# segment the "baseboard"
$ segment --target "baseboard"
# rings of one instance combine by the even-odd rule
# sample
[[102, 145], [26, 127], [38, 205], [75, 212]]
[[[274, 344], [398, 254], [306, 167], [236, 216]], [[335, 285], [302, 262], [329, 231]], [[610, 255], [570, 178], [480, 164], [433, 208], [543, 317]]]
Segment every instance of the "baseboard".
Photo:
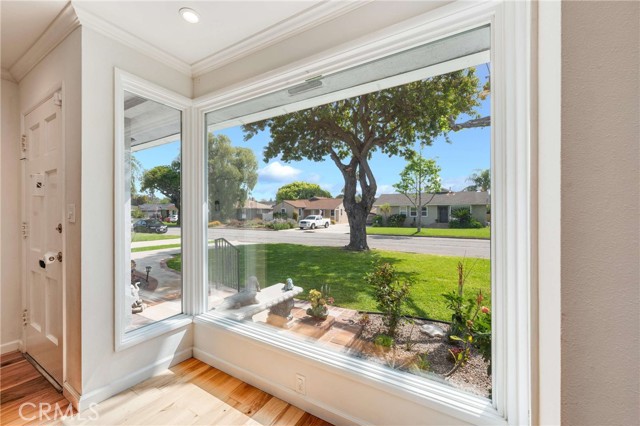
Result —
[[0, 354], [4, 354], [10, 352], [21, 350], [22, 346], [22, 341], [20, 340], [15, 340], [10, 342], [4, 343], [0, 345]]
[[92, 404], [99, 403], [169, 368], [174, 365], [191, 358], [193, 354], [192, 348], [189, 348], [159, 360], [153, 364], [133, 372], [113, 382], [108, 385], [85, 394], [81, 395], [77, 403], [77, 410], [81, 412], [91, 407]]
[[63, 394], [68, 401], [72, 404], [75, 409], [79, 411], [78, 406], [79, 408], [79, 403], [81, 398], [80, 394], [67, 382], [66, 381], [63, 385]]
[[274, 383], [250, 371], [232, 364], [209, 353], [197, 348], [193, 348], [193, 357], [249, 384], [257, 388], [289, 403], [309, 413], [325, 420], [333, 424], [348, 425], [364, 425], [369, 423], [367, 422], [329, 406], [322, 402], [315, 399], [300, 395], [293, 390], [279, 384]]

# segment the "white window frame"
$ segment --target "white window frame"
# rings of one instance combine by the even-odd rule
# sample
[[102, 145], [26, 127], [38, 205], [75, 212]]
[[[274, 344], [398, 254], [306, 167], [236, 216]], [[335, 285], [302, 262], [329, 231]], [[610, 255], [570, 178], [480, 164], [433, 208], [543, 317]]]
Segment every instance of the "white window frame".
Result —
[[405, 214], [403, 215], [407, 216], [407, 206], [400, 206], [399, 209], [399, 214]]
[[[533, 172], [532, 167], [537, 158], [531, 143], [533, 99], [531, 89], [533, 82], [531, 57], [534, 34], [532, 30], [532, 2], [467, 2], [459, 1], [392, 27], [308, 60], [196, 99], [192, 132], [200, 138], [194, 149], [185, 154], [194, 156], [192, 174], [201, 180], [193, 196], [193, 205], [201, 208], [193, 218], [199, 219], [200, 231], [206, 230], [206, 194], [204, 190], [206, 168], [196, 160], [205, 158], [205, 113], [303, 82], [310, 75], [325, 75], [478, 26], [488, 23], [492, 25], [491, 73], [492, 77], [492, 190], [491, 209], [495, 219], [491, 241], [492, 258], [495, 262], [492, 271], [492, 290], [494, 321], [493, 360], [493, 400], [479, 401], [462, 392], [434, 382], [402, 378], [410, 386], [392, 390], [413, 399], [422, 399], [430, 407], [472, 423], [499, 424], [531, 424], [530, 413], [543, 398], [532, 378], [532, 371], [539, 373], [531, 343], [537, 304], [532, 289], [532, 235], [537, 229], [532, 221], [532, 212], [535, 206], [531, 188]], [[284, 336], [265, 335], [253, 324], [232, 322], [206, 312], [206, 232], [200, 232], [192, 242], [200, 251], [189, 266], [198, 268], [198, 287], [193, 296], [198, 306], [196, 322], [210, 323], [222, 329], [258, 340], [268, 338], [271, 345], [280, 350], [294, 352], [339, 370], [363, 367], [357, 361], [323, 353], [313, 345], [298, 341], [293, 348]], [[559, 9], [554, 6], [544, 6], [549, 10], [547, 18], [555, 25], [553, 36], [559, 34]], [[554, 340], [542, 349], [548, 362], [553, 354], [559, 357], [559, 347]], [[353, 379], [374, 382], [384, 388], [389, 383], [372, 374]], [[553, 397], [546, 402], [558, 401], [558, 381], [551, 381]], [[557, 194], [548, 184], [545, 188], [548, 201]], [[558, 42], [558, 38], [547, 41], [547, 48], [557, 55], [551, 42]], [[557, 102], [557, 93], [548, 93], [549, 102]], [[544, 146], [557, 155], [556, 147]], [[304, 107], [304, 101], [296, 104], [296, 108]], [[536, 341], [543, 341], [536, 333]]]
[[411, 206], [407, 209], [409, 209], [409, 216], [412, 217], [416, 217], [418, 216], [417, 211], [417, 207], [413, 206]]
[[422, 208], [421, 213], [425, 213], [420, 215], [422, 216], [420, 217], [428, 217], [428, 206], [422, 206]]
[[[189, 153], [185, 143], [190, 138], [191, 100], [147, 81], [139, 77], [116, 68], [114, 86], [114, 199], [114, 274], [115, 278], [114, 299], [114, 333], [115, 351], [120, 351], [166, 333], [188, 325], [193, 321], [188, 312], [192, 311], [189, 303], [190, 287], [186, 285], [189, 278], [189, 272], [183, 270], [182, 281], [182, 313], [127, 332], [125, 331], [126, 296], [131, 278], [130, 273], [131, 250], [130, 245], [130, 214], [125, 208], [129, 183], [125, 179], [126, 166], [125, 161], [124, 90], [175, 109], [181, 112], [182, 128], [182, 155], [186, 158]], [[185, 219], [182, 225], [182, 232], [193, 232]], [[189, 261], [189, 248], [183, 247], [183, 259]], [[182, 211], [183, 218], [188, 218], [189, 207]], [[186, 196], [185, 191], [182, 191], [183, 203]], [[182, 237], [183, 244], [190, 239]], [[183, 187], [185, 182], [183, 174]]]

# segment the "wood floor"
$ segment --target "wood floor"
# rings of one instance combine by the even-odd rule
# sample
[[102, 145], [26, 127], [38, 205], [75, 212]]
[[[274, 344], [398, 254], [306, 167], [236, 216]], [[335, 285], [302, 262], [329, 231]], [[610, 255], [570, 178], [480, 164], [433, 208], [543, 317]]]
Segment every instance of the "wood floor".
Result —
[[59, 417], [66, 414], [71, 415], [75, 413], [72, 406], [24, 357], [20, 352], [11, 352], [0, 357], [0, 425], [41, 424], [54, 419], [56, 410]]
[[[56, 424], [75, 425], [259, 425], [323, 426], [330, 424], [202, 362], [192, 358], [179, 364], [159, 375], [137, 385], [75, 416], [52, 422]], [[3, 356], [2, 379], [2, 424], [8, 424], [5, 420], [5, 411], [10, 424], [24, 424], [17, 413], [19, 405], [16, 399], [7, 397], [7, 405], [5, 409], [5, 373]], [[13, 374], [12, 376], [7, 375], [7, 382], [12, 381], [20, 382], [10, 388], [20, 389], [26, 381]], [[24, 396], [31, 401], [36, 401], [34, 394]], [[58, 400], [65, 399], [54, 391], [58, 396]]]

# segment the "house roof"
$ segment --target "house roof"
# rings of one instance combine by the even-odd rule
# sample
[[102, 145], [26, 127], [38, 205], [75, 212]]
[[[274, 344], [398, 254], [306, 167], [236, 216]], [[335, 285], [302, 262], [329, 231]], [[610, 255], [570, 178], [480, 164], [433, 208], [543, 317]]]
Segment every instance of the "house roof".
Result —
[[[448, 192], [432, 194], [430, 193], [422, 193], [423, 202], [430, 205], [485, 205], [490, 203], [490, 197], [488, 192], [480, 192], [463, 191], [459, 192]], [[387, 203], [393, 206], [404, 206], [413, 204], [405, 194], [382, 194], [374, 203], [374, 207], [378, 207], [383, 204]]]
[[156, 204], [152, 204], [146, 203], [148, 204], [143, 204], [139, 206], [140, 210], [145, 211], [150, 211], [169, 210], [176, 210], [176, 206], [172, 203]]
[[283, 203], [287, 203], [295, 208], [314, 209], [335, 209], [341, 204], [343, 200], [338, 198], [313, 197], [313, 198], [306, 200], [284, 200]]
[[261, 203], [255, 200], [249, 200], [245, 201], [244, 206], [243, 208], [248, 209], [262, 209], [271, 210], [273, 206], [262, 203]]

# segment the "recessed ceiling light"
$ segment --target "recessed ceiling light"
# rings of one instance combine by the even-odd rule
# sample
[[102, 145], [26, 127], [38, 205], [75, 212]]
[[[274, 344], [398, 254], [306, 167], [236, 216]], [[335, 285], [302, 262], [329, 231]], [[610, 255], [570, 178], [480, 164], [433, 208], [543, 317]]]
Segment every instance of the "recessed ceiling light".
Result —
[[200, 19], [199, 14], [192, 9], [188, 8], [180, 8], [179, 12], [183, 19], [188, 22], [193, 24], [198, 23]]

